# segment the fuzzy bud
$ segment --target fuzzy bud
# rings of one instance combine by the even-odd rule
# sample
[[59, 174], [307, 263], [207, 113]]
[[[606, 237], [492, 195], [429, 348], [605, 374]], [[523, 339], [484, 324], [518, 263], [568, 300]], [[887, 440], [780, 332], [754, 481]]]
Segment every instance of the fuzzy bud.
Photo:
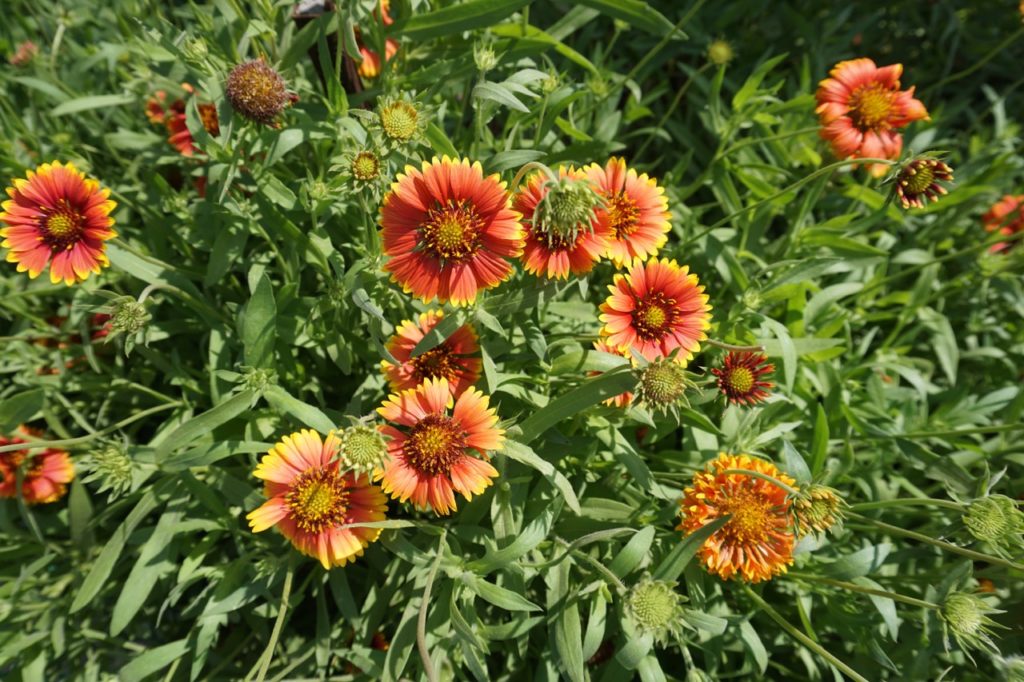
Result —
[[341, 457], [344, 463], [354, 471], [368, 474], [382, 467], [388, 459], [388, 451], [386, 442], [379, 430], [371, 426], [363, 425], [358, 425], [344, 429], [340, 434], [341, 446]]
[[672, 358], [660, 358], [653, 361], [641, 370], [637, 390], [640, 400], [656, 409], [665, 410], [683, 401], [686, 390], [694, 385], [689, 379], [682, 363]]
[[109, 491], [108, 499], [112, 500], [131, 491], [133, 480], [134, 464], [125, 446], [121, 444], [111, 443], [105, 447], [89, 452], [80, 462], [80, 466], [87, 474], [82, 480], [87, 483], [92, 482], [100, 482], [99, 492]]
[[707, 50], [707, 55], [710, 62], [717, 66], [725, 65], [732, 61], [735, 55], [732, 47], [727, 41], [719, 39], [710, 43]]
[[679, 627], [682, 611], [682, 598], [675, 589], [675, 583], [645, 578], [631, 589], [627, 597], [627, 607], [634, 623], [639, 631], [653, 636], [656, 641], [662, 642]]
[[261, 124], [273, 127], [277, 127], [277, 118], [294, 99], [287, 90], [285, 81], [276, 70], [269, 66], [260, 58], [235, 66], [228, 76], [225, 88], [227, 97], [235, 111], [244, 117]]

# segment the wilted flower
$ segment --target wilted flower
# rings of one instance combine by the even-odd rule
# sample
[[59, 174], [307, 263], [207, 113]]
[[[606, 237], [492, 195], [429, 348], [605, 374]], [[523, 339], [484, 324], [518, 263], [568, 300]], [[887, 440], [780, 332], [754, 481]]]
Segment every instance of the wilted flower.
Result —
[[829, 487], [817, 484], [812, 484], [801, 488], [800, 493], [792, 500], [793, 512], [796, 521], [795, 525], [798, 537], [802, 537], [812, 532], [819, 533], [824, 533], [840, 524], [845, 516], [846, 503], [836, 490]]
[[225, 87], [227, 97], [235, 111], [254, 122], [273, 127], [278, 127], [277, 118], [295, 98], [288, 92], [286, 83], [279, 73], [260, 58], [236, 65], [229, 74]]
[[996, 654], [1000, 653], [992, 637], [995, 628], [1002, 627], [988, 616], [1005, 612], [991, 607], [980, 597], [972, 593], [954, 592], [949, 595], [943, 603], [939, 612], [943, 627], [945, 646], [949, 650], [949, 638], [951, 634], [961, 649], [970, 657], [970, 650], [983, 650]]
[[1013, 499], [1002, 495], [990, 495], [973, 500], [963, 516], [963, 522], [973, 537], [988, 544], [995, 550], [1005, 556], [1022, 548], [1022, 534], [1024, 534], [1024, 514]]
[[904, 208], [916, 207], [921, 209], [927, 200], [934, 201], [940, 196], [949, 193], [939, 182], [948, 182], [953, 180], [953, 172], [949, 165], [934, 159], [915, 159], [902, 167], [895, 179], [895, 191]]
[[678, 630], [682, 613], [681, 603], [684, 599], [675, 589], [677, 583], [651, 579], [646, 576], [642, 581], [633, 586], [626, 597], [626, 603], [634, 624], [641, 633], [650, 635], [661, 644]]

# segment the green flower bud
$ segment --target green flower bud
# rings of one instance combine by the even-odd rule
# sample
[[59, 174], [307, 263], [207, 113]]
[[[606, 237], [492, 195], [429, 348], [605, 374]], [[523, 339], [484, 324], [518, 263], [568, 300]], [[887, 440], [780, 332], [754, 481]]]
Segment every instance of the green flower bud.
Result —
[[955, 592], [948, 596], [942, 606], [939, 614], [943, 624], [945, 644], [948, 651], [950, 634], [954, 638], [961, 649], [970, 657], [970, 650], [985, 650], [995, 654], [1000, 653], [992, 637], [993, 629], [1000, 626], [988, 616], [1004, 612], [989, 607], [987, 603], [975, 594]]
[[1015, 501], [1003, 495], [990, 495], [972, 501], [963, 517], [963, 521], [969, 532], [978, 540], [988, 544], [999, 553], [1005, 556], [1022, 547], [1022, 533], [1024, 533], [1024, 513], [1018, 507]]
[[637, 390], [638, 395], [640, 400], [658, 410], [666, 410], [684, 401], [685, 391], [694, 385], [688, 377], [683, 364], [673, 358], [660, 358], [653, 361], [641, 370]]
[[681, 602], [683, 598], [675, 589], [675, 583], [646, 578], [631, 589], [627, 597], [627, 608], [637, 629], [642, 633], [652, 635], [659, 643], [664, 642], [668, 635], [677, 632], [682, 614]]
[[84, 483], [100, 482], [99, 493], [109, 491], [108, 499], [113, 500], [131, 490], [133, 480], [134, 464], [126, 448], [123, 444], [112, 443], [106, 446], [90, 452], [80, 460], [79, 464], [82, 471], [87, 473], [82, 479]]
[[387, 461], [389, 456], [385, 439], [376, 427], [364, 425], [357, 425], [343, 430], [340, 435], [341, 445], [341, 458], [344, 464], [356, 472], [369, 474], [378, 469], [382, 468]]

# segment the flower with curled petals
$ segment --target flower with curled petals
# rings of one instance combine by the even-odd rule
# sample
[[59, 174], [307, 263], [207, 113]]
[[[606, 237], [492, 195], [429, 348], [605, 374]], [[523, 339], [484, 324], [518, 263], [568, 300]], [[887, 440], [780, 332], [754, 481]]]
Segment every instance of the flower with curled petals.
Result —
[[608, 226], [612, 233], [608, 241], [607, 255], [618, 267], [632, 265], [634, 261], [656, 255], [666, 242], [671, 218], [663, 188], [658, 186], [657, 181], [628, 167], [624, 159], [612, 156], [604, 167], [594, 163], [582, 169], [594, 188], [605, 200], [605, 206], [597, 210], [597, 219]]
[[607, 250], [612, 233], [607, 220], [599, 220], [594, 209], [600, 200], [586, 184], [586, 176], [581, 170], [560, 166], [558, 170], [559, 182], [549, 181], [544, 173], [533, 173], [515, 195], [514, 208], [522, 214], [525, 233], [525, 245], [522, 259], [526, 272], [549, 279], [567, 279], [570, 274], [581, 275], [589, 273]]
[[[914, 98], [914, 86], [907, 90], [900, 90], [900, 78], [903, 68], [901, 64], [878, 67], [871, 59], [861, 58], [838, 63], [830, 72], [830, 77], [820, 82], [816, 95], [818, 106], [816, 110], [822, 127], [820, 136], [829, 141], [836, 156], [842, 159], [853, 158], [871, 158], [898, 159], [902, 150], [902, 135], [896, 131], [915, 121], [929, 119], [928, 113], [922, 102]], [[886, 164], [870, 164], [869, 171], [878, 178], [888, 170]]]
[[[71, 458], [67, 452], [53, 448], [48, 448], [30, 456], [29, 450], [17, 450], [0, 453], [0, 498], [16, 498], [18, 469], [23, 466], [21, 494], [26, 503], [31, 505], [55, 502], [66, 494], [68, 484], [74, 479], [75, 471]], [[12, 445], [28, 442], [17, 436], [7, 438], [0, 435], [0, 446]], [[26, 427], [22, 427], [22, 432], [30, 432]]]
[[746, 455], [731, 455], [723, 453], [708, 464], [706, 470], [695, 474], [692, 486], [685, 489], [680, 511], [683, 520], [676, 528], [689, 535], [727, 514], [730, 519], [706, 540], [698, 552], [699, 559], [709, 572], [727, 580], [737, 576], [748, 582], [761, 582], [785, 572], [792, 563], [795, 537], [791, 527], [791, 502], [786, 489], [768, 480], [745, 473], [725, 473], [736, 470], [749, 470], [776, 479], [787, 486], [793, 486], [794, 480], [781, 472], [770, 462]]
[[422, 312], [417, 321], [407, 320], [398, 326], [395, 333], [387, 343], [387, 349], [400, 364], [394, 364], [386, 360], [382, 361], [382, 369], [392, 390], [399, 391], [414, 388], [427, 379], [445, 378], [455, 398], [479, 379], [483, 365], [476, 333], [471, 324], [464, 324], [437, 346], [414, 357], [412, 353], [417, 345], [445, 316], [441, 310]]
[[388, 439], [390, 461], [375, 474], [375, 479], [382, 480], [382, 490], [401, 501], [411, 500], [418, 509], [432, 508], [438, 515], [447, 515], [456, 509], [455, 491], [470, 500], [491, 485], [498, 472], [487, 460], [489, 452], [499, 449], [504, 441], [504, 430], [497, 428], [498, 418], [493, 408], [489, 408], [489, 398], [472, 387], [453, 400], [446, 378], [427, 380], [417, 387], [390, 396], [377, 411], [385, 419], [401, 427], [385, 426], [381, 430]]
[[72, 164], [54, 161], [27, 172], [27, 178], [13, 180], [13, 187], [6, 188], [10, 199], [3, 202], [0, 222], [5, 224], [0, 233], [4, 240], [0, 245], [8, 249], [6, 260], [17, 264], [17, 270], [35, 278], [49, 265], [51, 283], [62, 282], [69, 286], [82, 281], [109, 265], [105, 243], [118, 235], [112, 228], [114, 221], [110, 214], [117, 204], [109, 199], [110, 191], [100, 187], [96, 180], [89, 179]]
[[609, 288], [611, 295], [600, 307], [603, 326], [599, 334], [607, 344], [624, 352], [635, 350], [648, 360], [667, 356], [675, 349], [680, 349], [677, 358], [680, 363], [687, 363], [699, 349], [701, 341], [707, 339], [706, 331], [710, 326], [711, 314], [707, 296], [696, 275], [689, 272], [687, 266], [679, 266], [675, 260], [653, 259], [646, 263], [634, 265], [626, 275], [617, 274]]
[[340, 441], [332, 431], [324, 441], [318, 432], [307, 429], [286, 436], [263, 457], [254, 472], [255, 476], [265, 481], [264, 491], [269, 500], [246, 516], [253, 532], [261, 532], [275, 525], [301, 554], [318, 559], [325, 569], [346, 564], [363, 554], [365, 547], [377, 539], [381, 531], [377, 528], [360, 527], [350, 528], [348, 524], [375, 522], [385, 520], [386, 498], [378, 487], [372, 484], [367, 475], [341, 470], [339, 457]]
[[775, 369], [764, 354], [747, 351], [730, 351], [725, 357], [722, 368], [712, 368], [711, 372], [717, 377], [717, 384], [720, 391], [730, 403], [749, 406], [762, 402], [767, 398], [774, 383], [765, 379], [771, 376]]
[[380, 217], [383, 252], [389, 258], [383, 267], [406, 293], [411, 293], [426, 303], [435, 300], [461, 306], [473, 303], [479, 291], [495, 287], [511, 275], [513, 267], [508, 259], [517, 258], [523, 251], [523, 233], [519, 213], [511, 209], [511, 201], [503, 182], [495, 175], [484, 177], [481, 164], [435, 157], [432, 162], [424, 162], [420, 170], [408, 165], [383, 199]]

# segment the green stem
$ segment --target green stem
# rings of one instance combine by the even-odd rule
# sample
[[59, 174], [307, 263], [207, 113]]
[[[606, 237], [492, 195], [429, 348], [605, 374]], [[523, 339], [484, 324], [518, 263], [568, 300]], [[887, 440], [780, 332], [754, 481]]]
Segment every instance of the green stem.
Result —
[[729, 351], [744, 352], [764, 352], [765, 348], [761, 345], [755, 345], [749, 346], [729, 344], [710, 338], [705, 341], [710, 345]]
[[757, 471], [745, 469], [729, 469], [719, 472], [723, 474], [733, 474], [746, 475], [764, 480], [769, 482], [784, 490], [791, 495], [799, 495], [799, 491], [768, 474], [765, 474]]
[[418, 614], [416, 635], [418, 652], [420, 656], [429, 682], [437, 682], [439, 678], [431, 658], [426, 641], [426, 624], [428, 612], [428, 607], [433, 585], [443, 554], [447, 530], [442, 528], [442, 533], [439, 539], [437, 553], [428, 576]]
[[836, 668], [857, 682], [869, 682], [866, 678], [855, 671], [823, 647], [796, 628], [747, 585], [743, 583], [743, 588], [747, 594], [758, 606], [764, 612], [784, 630], [801, 644], [827, 661]]
[[866, 435], [861, 437], [867, 439], [886, 439], [909, 438], [949, 438], [961, 435], [965, 435], [1007, 432], [1024, 429], [1024, 423], [1019, 424], [1003, 424], [977, 427], [964, 429], [941, 431], [921, 431], [898, 434]]
[[285, 577], [279, 609], [267, 646], [262, 656], [259, 671], [256, 677], [256, 682], [263, 682], [273, 658], [274, 651], [284, 623], [294, 575], [294, 568], [290, 563]]
[[763, 137], [757, 137], [743, 140], [735, 144], [716, 155], [715, 161], [725, 157], [742, 148], [748, 146], [800, 136], [816, 132], [820, 129], [820, 126], [814, 126]]
[[156, 406], [135, 414], [113, 425], [91, 434], [79, 437], [66, 439], [43, 441], [36, 441], [0, 446], [0, 453], [24, 450], [30, 450], [53, 447], [64, 447], [82, 444], [104, 436], [152, 414], [179, 406], [180, 402]]
[[[671, 103], [657, 124], [656, 130], [663, 130], [668, 120], [672, 116], [691, 85], [696, 77], [712, 66], [711, 62], [707, 62], [691, 74], [677, 92]], [[642, 158], [644, 152], [654, 138], [654, 133], [648, 135], [644, 142], [634, 156], [635, 160]]]
[[786, 577], [817, 582], [852, 591], [887, 598], [914, 606], [936, 610], [942, 608], [937, 604], [888, 591], [864, 586], [851, 582], [843, 581], [797, 572], [789, 572]]
[[859, 511], [866, 511], [893, 507], [916, 506], [935, 506], [956, 511], [962, 513], [966, 510], [964, 506], [955, 502], [930, 498], [896, 498], [896, 499], [865, 502], [850, 505], [850, 510]]
[[919, 533], [888, 524], [850, 511], [848, 518], [857, 520], [874, 526], [887, 532], [931, 545], [943, 550], [995, 565], [1014, 570], [1024, 571], [1024, 564], [1020, 564], [997, 557], [968, 549]]
[[933, 91], [951, 83], [962, 79], [970, 75], [981, 68], [1024, 34], [1024, 27], [1022, 27], [1002, 41], [976, 63], [964, 70], [946, 78], [930, 86], [924, 93], [929, 94]]
[[554, 183], [558, 183], [558, 178], [549, 167], [541, 163], [534, 161], [530, 161], [525, 164], [519, 169], [514, 177], [509, 189], [513, 192], [517, 190], [522, 179], [530, 170], [537, 170], [545, 174], [549, 182]]

